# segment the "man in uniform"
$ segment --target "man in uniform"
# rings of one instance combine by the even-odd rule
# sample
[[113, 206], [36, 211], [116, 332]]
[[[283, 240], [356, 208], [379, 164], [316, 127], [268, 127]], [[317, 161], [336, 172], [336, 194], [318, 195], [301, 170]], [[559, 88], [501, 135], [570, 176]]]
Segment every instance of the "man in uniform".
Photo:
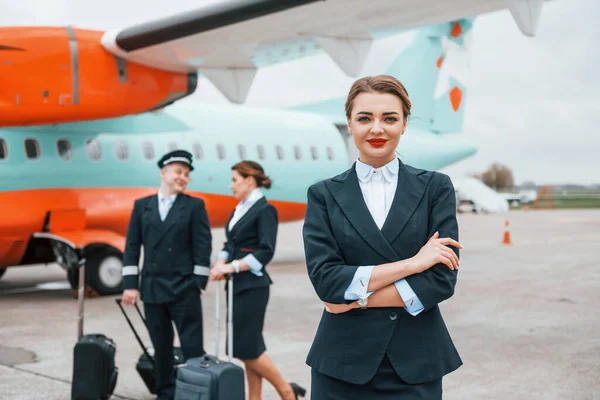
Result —
[[[203, 200], [195, 198], [183, 193], [189, 181], [189, 173], [193, 170], [191, 153], [179, 149], [165, 155], [157, 162], [160, 169], [161, 182], [158, 194], [136, 200], [128, 227], [122, 273], [124, 290], [122, 296], [122, 303], [132, 305], [139, 299], [144, 303], [146, 322], [155, 352], [156, 391], [158, 400], [173, 399], [174, 393], [173, 331], [172, 320], [176, 325], [179, 335], [183, 354], [185, 359], [204, 355], [202, 313], [200, 289], [204, 290], [208, 281], [212, 238], [207, 214]], [[141, 273], [141, 284], [138, 290], [140, 272], [138, 267], [141, 245], [144, 249], [143, 266]]]

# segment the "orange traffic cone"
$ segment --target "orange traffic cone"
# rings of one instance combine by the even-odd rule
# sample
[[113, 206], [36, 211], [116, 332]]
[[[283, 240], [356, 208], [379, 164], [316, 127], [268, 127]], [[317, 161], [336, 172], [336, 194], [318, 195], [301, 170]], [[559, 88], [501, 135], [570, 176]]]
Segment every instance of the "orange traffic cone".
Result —
[[502, 244], [507, 245], [513, 244], [511, 242], [511, 238], [510, 233], [508, 228], [509, 224], [508, 220], [506, 220], [505, 223], [505, 228], [503, 240]]

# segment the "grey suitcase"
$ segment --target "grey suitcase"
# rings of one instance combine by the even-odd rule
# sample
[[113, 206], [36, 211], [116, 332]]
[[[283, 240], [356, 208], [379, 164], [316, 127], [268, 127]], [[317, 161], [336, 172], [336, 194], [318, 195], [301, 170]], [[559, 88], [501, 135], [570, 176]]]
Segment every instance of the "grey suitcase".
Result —
[[230, 274], [228, 278], [228, 314], [227, 326], [228, 330], [227, 339], [228, 361], [219, 360], [219, 330], [220, 293], [222, 286], [219, 281], [216, 298], [216, 341], [215, 356], [206, 355], [202, 357], [192, 358], [177, 368], [177, 373], [175, 393], [175, 400], [245, 400], [245, 385], [243, 369], [230, 361], [233, 350], [232, 313], [233, 293], [233, 278]]

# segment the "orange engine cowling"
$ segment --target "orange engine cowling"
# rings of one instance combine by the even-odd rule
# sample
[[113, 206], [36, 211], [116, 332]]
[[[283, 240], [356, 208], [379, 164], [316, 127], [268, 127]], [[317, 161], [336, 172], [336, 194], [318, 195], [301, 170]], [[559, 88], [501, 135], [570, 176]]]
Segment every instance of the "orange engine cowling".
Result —
[[5, 27], [0, 29], [0, 127], [44, 124], [107, 118], [135, 114], [160, 108], [194, 92], [197, 82], [197, 73], [178, 73], [155, 69], [127, 61], [109, 53], [100, 45], [103, 32], [65, 27]]

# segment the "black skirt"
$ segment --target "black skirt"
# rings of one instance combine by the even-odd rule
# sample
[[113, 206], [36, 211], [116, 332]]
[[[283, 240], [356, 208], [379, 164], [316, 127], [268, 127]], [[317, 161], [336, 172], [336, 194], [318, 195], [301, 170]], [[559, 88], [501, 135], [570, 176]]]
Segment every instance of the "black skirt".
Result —
[[257, 359], [266, 349], [262, 333], [264, 324], [266, 310], [269, 298], [269, 287], [262, 287], [260, 288], [245, 290], [237, 294], [233, 294], [233, 357], [240, 359]]
[[352, 384], [326, 375], [312, 369], [311, 390], [311, 400], [366, 400], [442, 400], [442, 379], [440, 379], [422, 384], [412, 385], [402, 380], [395, 371], [389, 359], [386, 354], [376, 374], [370, 381], [363, 385]]

